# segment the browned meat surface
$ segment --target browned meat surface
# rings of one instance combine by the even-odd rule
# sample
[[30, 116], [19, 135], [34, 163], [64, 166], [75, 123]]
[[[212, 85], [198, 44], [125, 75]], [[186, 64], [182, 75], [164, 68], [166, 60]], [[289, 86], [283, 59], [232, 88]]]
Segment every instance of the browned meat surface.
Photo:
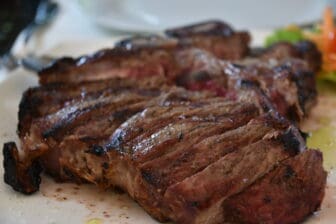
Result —
[[[249, 37], [247, 33], [235, 31], [226, 24], [216, 21], [210, 21], [204, 23], [173, 29], [166, 31], [169, 38], [157, 36], [137, 37], [123, 40], [117, 44], [115, 49], [99, 51], [93, 55], [85, 56], [76, 59], [64, 58], [57, 61], [50, 67], [40, 72], [40, 84], [61, 83], [69, 83], [88, 82], [98, 80], [106, 80], [116, 77], [134, 77], [139, 78], [154, 76], [165, 78], [168, 83], [180, 85], [191, 90], [210, 90], [220, 96], [225, 96], [237, 90], [239, 83], [247, 80], [258, 85], [270, 99], [274, 106], [281, 114], [298, 123], [316, 101], [316, 91], [314, 74], [319, 69], [321, 62], [321, 55], [313, 44], [309, 42], [302, 42], [295, 45], [284, 43], [277, 44], [267, 49], [262, 49], [252, 57], [245, 58], [248, 54], [248, 47]], [[235, 60], [234, 63], [221, 60], [222, 59]]]
[[[318, 175], [323, 171], [320, 165], [323, 155], [319, 152], [310, 150], [280, 163], [279, 166], [266, 175], [263, 179], [259, 180], [246, 190], [232, 197], [221, 205], [224, 219], [230, 222], [249, 223], [297, 223], [298, 217], [303, 216], [306, 210], [314, 210], [318, 208], [320, 204], [312, 203], [312, 201], [320, 201], [323, 197], [325, 193], [321, 189], [325, 184], [325, 176]], [[250, 207], [253, 204], [255, 212], [251, 212]], [[297, 188], [293, 189], [292, 186], [302, 186]], [[289, 200], [290, 203], [284, 202]], [[308, 190], [309, 194], [305, 191]]]
[[[4, 148], [6, 162], [5, 167], [7, 176], [6, 181], [16, 189], [25, 193], [31, 193], [38, 190], [40, 166], [59, 180], [67, 180], [93, 183], [103, 187], [118, 187], [125, 190], [133, 198], [151, 215], [161, 221], [172, 220], [178, 223], [220, 223], [228, 220], [235, 221], [248, 220], [249, 212], [255, 205], [251, 202], [246, 210], [235, 208], [233, 197], [247, 197], [252, 190], [257, 191], [260, 184], [268, 183], [267, 187], [276, 189], [281, 196], [283, 212], [287, 214], [293, 209], [292, 201], [293, 195], [284, 191], [288, 182], [298, 199], [308, 200], [311, 189], [315, 189], [316, 197], [310, 197], [309, 206], [300, 207], [299, 214], [291, 218], [295, 221], [299, 221], [314, 211], [321, 202], [325, 183], [325, 173], [322, 167], [321, 157], [315, 150], [306, 150], [298, 130], [284, 119], [271, 112], [264, 113], [263, 102], [247, 98], [254, 89], [249, 89], [235, 101], [213, 96], [206, 93], [190, 92], [177, 88], [144, 86], [140, 85], [123, 89], [119, 86], [127, 85], [124, 80], [119, 80], [121, 84], [106, 90], [88, 91], [84, 97], [78, 89], [65, 86], [54, 86], [49, 91], [59, 94], [47, 95], [47, 86], [28, 90], [32, 94], [23, 100], [40, 99], [46, 97], [60, 107], [55, 106], [53, 110], [45, 110], [43, 104], [36, 104], [28, 124], [22, 124], [20, 133], [23, 148], [26, 153], [25, 159], [19, 159], [14, 144], [7, 144]], [[301, 182], [288, 178], [278, 183], [269, 183], [268, 176], [279, 169], [281, 173], [282, 164], [291, 164], [291, 160], [300, 161], [293, 164], [292, 172], [302, 175]], [[273, 221], [283, 221], [283, 217], [279, 215], [267, 216], [262, 212], [253, 213], [255, 221], [268, 218]], [[312, 184], [308, 177], [310, 173], [303, 171], [309, 164], [315, 167], [314, 171], [318, 177]], [[240, 214], [232, 217], [223, 211], [224, 207], [235, 212]], [[259, 197], [268, 197], [273, 199], [273, 195], [259, 192]], [[67, 100], [63, 91], [71, 93], [73, 99]], [[90, 89], [90, 84], [83, 84], [82, 89]], [[267, 200], [262, 206], [269, 206]]]
[[218, 58], [240, 59], [246, 54], [245, 50], [235, 52], [234, 48], [241, 49], [248, 45], [247, 34], [236, 32], [226, 24], [213, 21], [166, 31], [170, 38], [155, 37], [130, 39], [120, 43], [115, 49], [100, 51], [91, 56], [84, 56], [77, 59], [64, 58], [59, 60], [39, 74], [41, 86], [28, 89], [24, 94], [19, 107], [18, 133], [24, 155], [20, 158], [15, 142], [6, 143], [3, 148], [5, 173], [4, 180], [16, 190], [26, 194], [35, 193], [39, 188], [41, 171], [43, 170], [60, 181], [73, 181], [81, 183], [92, 183], [104, 188], [116, 187], [124, 190], [152, 216], [158, 220], [189, 224], [242, 223], [298, 223], [318, 209], [322, 201], [326, 182], [326, 173], [323, 168], [321, 152], [311, 149], [307, 149], [298, 129], [282, 115], [298, 123], [316, 99], [314, 68], [309, 61], [318, 56], [313, 54], [314, 48], [310, 46], [302, 47], [300, 55], [294, 50], [297, 46], [280, 44], [264, 51], [255, 58], [229, 62]]
[[295, 58], [300, 58], [306, 61], [309, 67], [312, 71], [317, 72], [321, 69], [322, 59], [321, 54], [318, 50], [315, 44], [309, 41], [301, 41], [293, 45], [289, 43], [285, 42], [282, 42], [274, 44], [274, 45], [267, 49], [262, 49], [258, 54], [262, 56], [263, 59], [268, 60], [271, 58], [277, 59], [290, 58], [290, 57]]
[[19, 106], [19, 116], [18, 133], [21, 138], [27, 130], [27, 125], [30, 125], [32, 118], [40, 117], [54, 112], [68, 105], [77, 100], [86, 99], [95, 99], [101, 96], [108, 96], [106, 95], [130, 91], [141, 91], [141, 89], [135, 89], [134, 86], [147, 87], [142, 93], [146, 95], [154, 94], [152, 95], [159, 94], [159, 88], [166, 84], [166, 80], [158, 77], [153, 77], [150, 79], [144, 79], [140, 80], [130, 79], [113, 78], [103, 82], [97, 81], [81, 83], [81, 85], [75, 84], [70, 84], [66, 85], [60, 84], [52, 84], [29, 89], [23, 94], [23, 97]]
[[209, 20], [211, 21], [206, 21], [190, 25], [180, 27], [176, 28], [168, 29], [165, 32], [166, 35], [170, 37], [180, 38], [194, 36], [198, 35], [203, 36], [221, 36], [225, 37], [233, 35], [235, 32], [232, 27], [231, 27], [227, 24], [221, 21], [215, 20]]
[[164, 38], [159, 36], [139, 37], [126, 39], [116, 44], [116, 48], [108, 50], [102, 50], [93, 55], [85, 56], [76, 59], [68, 58], [64, 58], [57, 61], [50, 67], [40, 72], [40, 83], [43, 84], [55, 82], [78, 82], [107, 79], [115, 76], [128, 77], [139, 77], [157, 75], [172, 77], [180, 73], [180, 69], [177, 64], [180, 59], [176, 57], [176, 53], [186, 48], [200, 48], [217, 56], [222, 59], [235, 60], [244, 58], [248, 54], [249, 48], [248, 46], [250, 39], [248, 32], [235, 32], [227, 25], [221, 22], [211, 21], [210, 22], [198, 24], [190, 27], [176, 29], [166, 32], [173, 36], [185, 29], [190, 31], [177, 38]]
[[146, 76], [154, 76], [173, 77], [177, 72], [176, 61], [174, 58], [172, 53], [173, 49], [158, 48], [154, 49], [133, 50], [129, 51], [121, 49], [102, 50], [94, 54], [95, 55], [84, 56], [77, 59], [67, 58], [58, 59], [52, 66], [41, 71], [39, 75], [40, 80], [40, 84], [59, 83], [75, 83], [110, 79], [116, 77], [135, 77], [140, 78]]
[[228, 25], [219, 21], [207, 21], [199, 24], [167, 30], [165, 33], [168, 37], [154, 36], [139, 36], [133, 37], [123, 40], [116, 44], [116, 47], [127, 49], [153, 48], [162, 47], [169, 48], [182, 46], [189, 47], [195, 47], [210, 52], [220, 59], [231, 60], [238, 60], [247, 56], [249, 52], [249, 48], [250, 36], [248, 32], [244, 31], [235, 31]]
[[309, 110], [316, 100], [316, 95], [315, 74], [308, 68], [306, 63], [299, 59], [285, 59], [277, 61], [268, 62], [261, 60], [245, 61], [233, 63], [225, 61], [219, 61], [210, 55], [195, 49], [192, 51], [184, 51], [179, 53], [179, 57], [184, 59], [179, 61], [181, 67], [183, 72], [175, 78], [177, 84], [191, 90], [200, 90], [209, 89], [221, 96], [225, 96], [233, 91], [239, 91], [242, 82], [249, 82], [259, 86], [268, 97], [278, 111], [291, 120], [298, 122], [305, 115], [309, 112]]
[[[316, 91], [314, 74], [309, 68], [304, 61], [297, 59], [291, 59], [273, 60], [269, 62], [263, 59], [245, 61], [233, 63], [219, 60], [215, 57], [205, 51], [194, 48], [182, 48], [178, 50], [158, 48], [151, 49], [129, 50], [113, 49], [115, 50], [102, 51], [93, 56], [83, 57], [75, 60], [71, 59], [57, 61], [54, 65], [40, 73], [40, 81], [42, 84], [53, 83], [68, 83], [85, 82], [104, 79], [106, 80], [115, 77], [134, 77], [138, 78], [151, 76], [166, 77], [168, 83], [174, 83], [192, 90], [210, 90], [221, 96], [225, 96], [237, 90], [241, 82], [247, 80], [253, 82], [259, 86], [271, 100], [275, 107], [280, 113], [294, 121], [300, 121], [314, 103], [316, 98]], [[78, 66], [77, 65], [80, 61], [84, 63]]]

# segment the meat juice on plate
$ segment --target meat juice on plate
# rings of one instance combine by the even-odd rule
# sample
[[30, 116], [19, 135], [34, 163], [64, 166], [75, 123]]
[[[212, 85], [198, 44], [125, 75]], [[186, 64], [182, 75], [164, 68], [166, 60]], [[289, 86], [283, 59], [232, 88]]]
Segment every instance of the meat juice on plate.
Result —
[[309, 137], [307, 139], [307, 146], [310, 148], [319, 148], [323, 152], [324, 160], [324, 164], [325, 168], [329, 171], [336, 169], [336, 90], [335, 92], [336, 85], [326, 85], [322, 83], [319, 86], [319, 93], [318, 102], [311, 112], [311, 114], [307, 120], [303, 125], [302, 129], [306, 132], [309, 133]]
[[336, 85], [325, 86], [320, 84], [318, 101], [317, 105], [313, 108], [309, 117], [302, 125], [302, 129], [309, 134], [307, 141], [307, 146], [310, 148], [319, 148], [323, 153], [324, 166], [328, 173], [328, 178], [326, 191], [324, 200], [321, 206], [321, 210], [315, 213], [315, 215], [309, 219], [307, 223], [312, 224], [317, 222], [320, 223], [330, 223], [330, 221], [336, 219], [335, 209], [336, 205], [336, 90]]
[[307, 139], [307, 143], [309, 147], [314, 148], [319, 148], [323, 151], [324, 159], [324, 165], [327, 170], [333, 170], [336, 166], [336, 127], [333, 126], [329, 124], [317, 130], [312, 132], [310, 137]]

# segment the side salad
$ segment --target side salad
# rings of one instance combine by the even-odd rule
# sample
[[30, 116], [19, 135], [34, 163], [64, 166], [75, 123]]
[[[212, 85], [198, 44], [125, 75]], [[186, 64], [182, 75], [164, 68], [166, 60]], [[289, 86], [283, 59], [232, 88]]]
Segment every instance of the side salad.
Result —
[[291, 25], [287, 27], [274, 31], [271, 35], [266, 38], [265, 43], [266, 46], [269, 46], [277, 42], [284, 41], [295, 43], [302, 40], [309, 40], [315, 43], [322, 54], [322, 68], [317, 78], [321, 80], [327, 80], [336, 83], [336, 28], [334, 22], [333, 16], [333, 12], [331, 7], [327, 7], [323, 14], [323, 20], [313, 28], [309, 29], [302, 29], [295, 25]]

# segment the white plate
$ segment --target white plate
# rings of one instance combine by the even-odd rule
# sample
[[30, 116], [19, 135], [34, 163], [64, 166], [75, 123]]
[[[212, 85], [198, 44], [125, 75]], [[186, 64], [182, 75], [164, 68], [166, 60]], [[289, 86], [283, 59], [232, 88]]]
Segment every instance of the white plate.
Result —
[[[0, 223], [3, 224], [65, 224], [69, 223], [76, 224], [84, 224], [91, 220], [96, 219], [102, 221], [94, 224], [102, 223], [145, 224], [155, 224], [156, 222], [125, 194], [121, 195], [111, 191], [103, 192], [91, 185], [60, 184], [55, 182], [49, 178], [43, 176], [41, 186], [41, 190], [35, 194], [30, 196], [25, 196], [13, 191], [9, 186], [0, 181]], [[18, 104], [22, 96], [22, 92], [30, 86], [37, 85], [37, 80], [35, 75], [20, 69], [4, 76], [0, 77], [0, 147], [2, 147], [3, 143], [9, 141], [17, 140], [16, 132]], [[332, 174], [329, 178], [325, 199], [322, 206], [322, 211], [307, 222], [311, 224], [330, 224], [335, 223], [336, 217], [336, 199], [334, 175]], [[111, 46], [111, 40], [97, 41], [95, 40], [88, 43], [67, 43], [57, 46], [48, 53], [52, 55], [60, 55], [64, 54], [76, 56], [85, 52], [91, 52], [105, 46]], [[0, 172], [0, 177], [3, 177], [3, 169], [1, 165]], [[257, 33], [253, 35], [262, 38], [263, 34]], [[320, 105], [317, 109], [324, 110]], [[2, 154], [0, 160], [2, 162]]]
[[238, 28], [272, 28], [295, 23], [311, 22], [321, 17], [324, 7], [332, 0], [284, 0], [280, 1], [276, 0], [256, 0], [252, 1], [234, 0], [214, 0], [210, 1], [200, 0], [171, 0], [167, 1], [149, 0], [78, 0], [85, 12], [95, 21], [99, 24], [105, 27], [127, 31], [138, 32], [145, 31], [149, 32], [158, 31], [169, 28], [198, 21], [202, 21], [208, 19], [220, 19], [234, 25]]

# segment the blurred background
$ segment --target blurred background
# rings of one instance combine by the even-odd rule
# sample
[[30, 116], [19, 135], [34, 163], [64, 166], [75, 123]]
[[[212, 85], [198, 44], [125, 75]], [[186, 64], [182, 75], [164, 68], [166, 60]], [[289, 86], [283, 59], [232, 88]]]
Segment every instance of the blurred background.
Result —
[[[220, 19], [229, 23], [236, 29], [248, 29], [252, 31], [264, 32], [293, 23], [302, 24], [316, 22], [321, 18], [323, 10], [327, 5], [336, 6], [336, 0], [212, 0], [172, 0], [166, 1], [158, 0], [31, 0], [1, 0], [0, 15], [0, 56], [11, 50], [15, 52], [26, 51], [27, 46], [31, 46], [29, 50], [38, 53], [57, 47], [61, 43], [77, 43], [77, 45], [95, 40], [93, 44], [96, 48], [102, 40], [108, 41], [117, 39], [130, 34], [138, 33], [159, 32], [167, 28], [210, 19]], [[53, 4], [41, 11], [40, 2], [48, 2]]]
[[80, 5], [84, 8], [85, 12], [97, 23], [107, 27], [113, 27], [122, 29], [142, 31], [153, 31], [168, 27], [177, 26], [181, 24], [190, 23], [211, 18], [217, 18], [228, 22], [239, 28], [263, 28], [261, 29], [277, 27], [291, 23], [302, 23], [312, 21], [318, 18], [326, 5], [334, 3], [329, 0], [246, 0], [207, 0], [173, 0], [167, 1], [149, 0], [79, 0]]

